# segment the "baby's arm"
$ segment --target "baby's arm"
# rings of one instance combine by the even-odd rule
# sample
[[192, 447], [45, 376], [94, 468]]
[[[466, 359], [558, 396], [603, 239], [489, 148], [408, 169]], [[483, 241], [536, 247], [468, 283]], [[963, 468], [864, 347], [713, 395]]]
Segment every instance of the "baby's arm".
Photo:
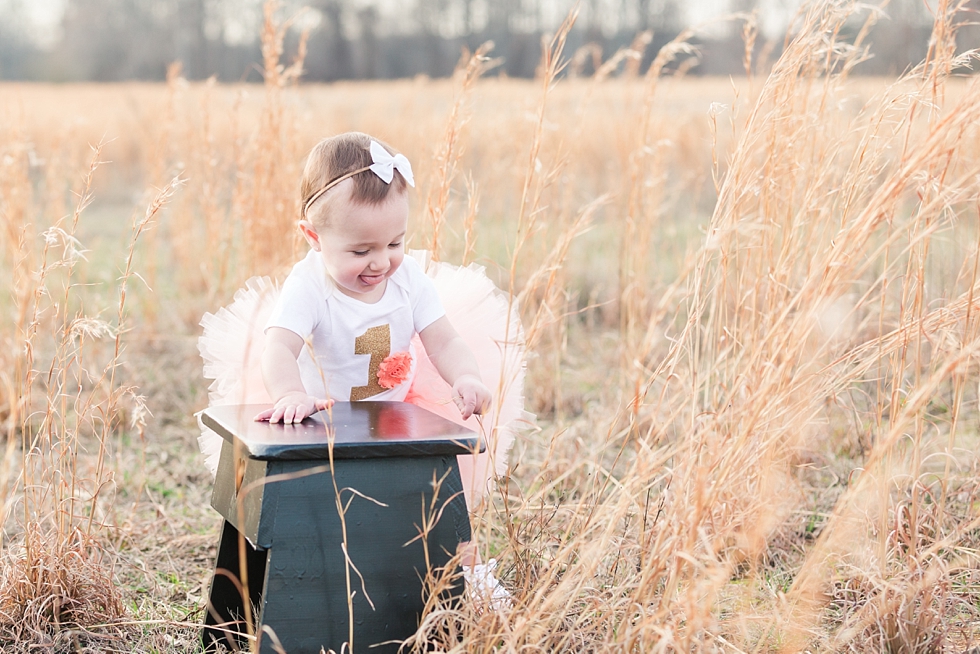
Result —
[[325, 409], [333, 404], [331, 400], [318, 399], [308, 395], [302, 383], [297, 361], [303, 350], [305, 343], [301, 337], [288, 329], [277, 327], [271, 327], [266, 331], [265, 346], [261, 361], [263, 376], [267, 389], [275, 402], [274, 407], [255, 416], [255, 420], [266, 420], [270, 422], [297, 423], [317, 411]]
[[463, 419], [467, 419], [473, 414], [481, 414], [489, 408], [491, 401], [490, 391], [482, 382], [476, 361], [470, 349], [456, 331], [446, 316], [442, 316], [419, 333], [428, 356], [442, 377], [453, 386], [453, 398], [461, 412]]

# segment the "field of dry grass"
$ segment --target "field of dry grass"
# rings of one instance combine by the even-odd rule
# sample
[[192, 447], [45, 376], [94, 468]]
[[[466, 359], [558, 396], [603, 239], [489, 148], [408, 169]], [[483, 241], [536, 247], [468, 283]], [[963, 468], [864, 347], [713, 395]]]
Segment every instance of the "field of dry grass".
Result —
[[0, 299], [0, 501], [3, 507], [0, 643], [4, 651], [195, 652], [220, 519], [208, 506], [211, 481], [197, 452], [194, 413], [208, 402], [195, 342], [201, 315], [226, 303], [247, 277], [283, 274], [302, 251], [294, 228], [304, 153], [322, 136], [357, 128], [401, 148], [416, 169], [409, 244], [454, 263], [475, 260], [518, 298], [530, 349], [527, 402], [540, 424], [514, 447], [510, 476], [473, 521], [484, 557], [494, 556], [519, 608], [509, 615], [435, 606], [409, 647], [458, 651], [749, 652], [961, 652], [980, 645], [980, 296], [980, 84], [962, 73], [973, 56], [954, 54], [953, 7], [941, 2], [930, 58], [899, 80], [849, 78], [862, 47], [837, 38], [853, 7], [833, 2], [802, 16], [773, 70], [734, 81], [658, 74], [660, 64], [691, 56], [682, 40], [665, 48], [648, 76], [623, 70], [589, 79], [553, 79], [546, 64], [538, 81], [501, 80], [477, 58], [454, 79], [296, 86], [268, 32], [265, 86], [188, 84], [174, 67], [168, 85], [0, 85], [0, 275], [7, 281]]

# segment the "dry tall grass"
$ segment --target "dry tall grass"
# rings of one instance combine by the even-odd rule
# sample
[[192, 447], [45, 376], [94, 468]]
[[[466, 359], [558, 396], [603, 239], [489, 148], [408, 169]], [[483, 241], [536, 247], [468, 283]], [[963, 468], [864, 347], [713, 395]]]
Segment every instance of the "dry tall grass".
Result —
[[[419, 171], [411, 245], [432, 248], [446, 261], [481, 260], [519, 300], [532, 351], [527, 398], [542, 427], [517, 445], [510, 478], [473, 522], [478, 541], [515, 593], [516, 611], [503, 615], [433, 605], [411, 647], [466, 651], [811, 651], [961, 652], [980, 642], [980, 461], [977, 457], [980, 229], [980, 90], [975, 79], [957, 79], [976, 58], [954, 50], [962, 6], [940, 1], [929, 59], [897, 81], [851, 79], [848, 72], [866, 53], [858, 8], [847, 2], [816, 3], [800, 13], [770, 74], [732, 83], [664, 73], [695, 55], [684, 34], [662, 51], [647, 76], [637, 78], [632, 50], [617, 54], [595, 79], [555, 79], [564, 60], [561, 36], [546, 45], [539, 81], [485, 80], [487, 50], [462, 63], [455, 79], [295, 87], [296, 67], [281, 64], [281, 28], [268, 15], [264, 88], [186, 84], [175, 67], [166, 86], [5, 86], [0, 101], [0, 214], [5, 242], [0, 265], [12, 292], [1, 299], [0, 406], [6, 437], [1, 482], [5, 511], [0, 637], [6, 646], [123, 642], [122, 650], [192, 649], [216, 517], [201, 507], [208, 480], [195, 470], [192, 412], [205, 401], [193, 346], [196, 322], [252, 274], [279, 273], [299, 253], [292, 233], [303, 152], [325, 134], [359, 128], [404, 150]], [[142, 198], [131, 238], [112, 222], [134, 193], [179, 175], [187, 181], [165, 208], [174, 186]], [[193, 563], [182, 567], [158, 555], [163, 532]], [[82, 147], [107, 135], [101, 165]], [[170, 461], [168, 471], [141, 462]]]

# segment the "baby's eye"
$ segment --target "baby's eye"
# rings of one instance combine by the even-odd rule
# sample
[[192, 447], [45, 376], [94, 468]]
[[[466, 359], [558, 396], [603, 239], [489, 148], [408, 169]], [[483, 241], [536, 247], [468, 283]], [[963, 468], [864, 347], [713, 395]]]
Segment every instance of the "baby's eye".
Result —
[[367, 255], [369, 251], [367, 250], [362, 250], [358, 251], [352, 251], [352, 253], [356, 256], [363, 256]]
[[395, 242], [390, 244], [389, 247], [392, 248], [397, 248], [401, 246], [402, 244], [400, 241], [399, 242]]

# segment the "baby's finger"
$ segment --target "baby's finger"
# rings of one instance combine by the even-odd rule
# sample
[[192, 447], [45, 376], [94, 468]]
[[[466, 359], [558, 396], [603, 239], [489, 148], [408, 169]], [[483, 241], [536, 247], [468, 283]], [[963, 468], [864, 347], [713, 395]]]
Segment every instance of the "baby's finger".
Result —
[[253, 419], [255, 421], [268, 421], [273, 414], [276, 408], [271, 408], [263, 411], [257, 414]]
[[295, 422], [296, 412], [296, 405], [290, 405], [286, 407], [283, 416], [283, 424], [291, 424]]
[[269, 423], [277, 423], [282, 421], [285, 407], [281, 407], [277, 406], [274, 409], [269, 419]]
[[468, 398], [464, 397], [462, 403], [461, 413], [464, 420], [469, 418], [472, 414], [473, 415], [476, 404], [475, 398], [471, 397]]
[[320, 399], [315, 401], [315, 411], [325, 410], [331, 407], [335, 402], [331, 399]]

